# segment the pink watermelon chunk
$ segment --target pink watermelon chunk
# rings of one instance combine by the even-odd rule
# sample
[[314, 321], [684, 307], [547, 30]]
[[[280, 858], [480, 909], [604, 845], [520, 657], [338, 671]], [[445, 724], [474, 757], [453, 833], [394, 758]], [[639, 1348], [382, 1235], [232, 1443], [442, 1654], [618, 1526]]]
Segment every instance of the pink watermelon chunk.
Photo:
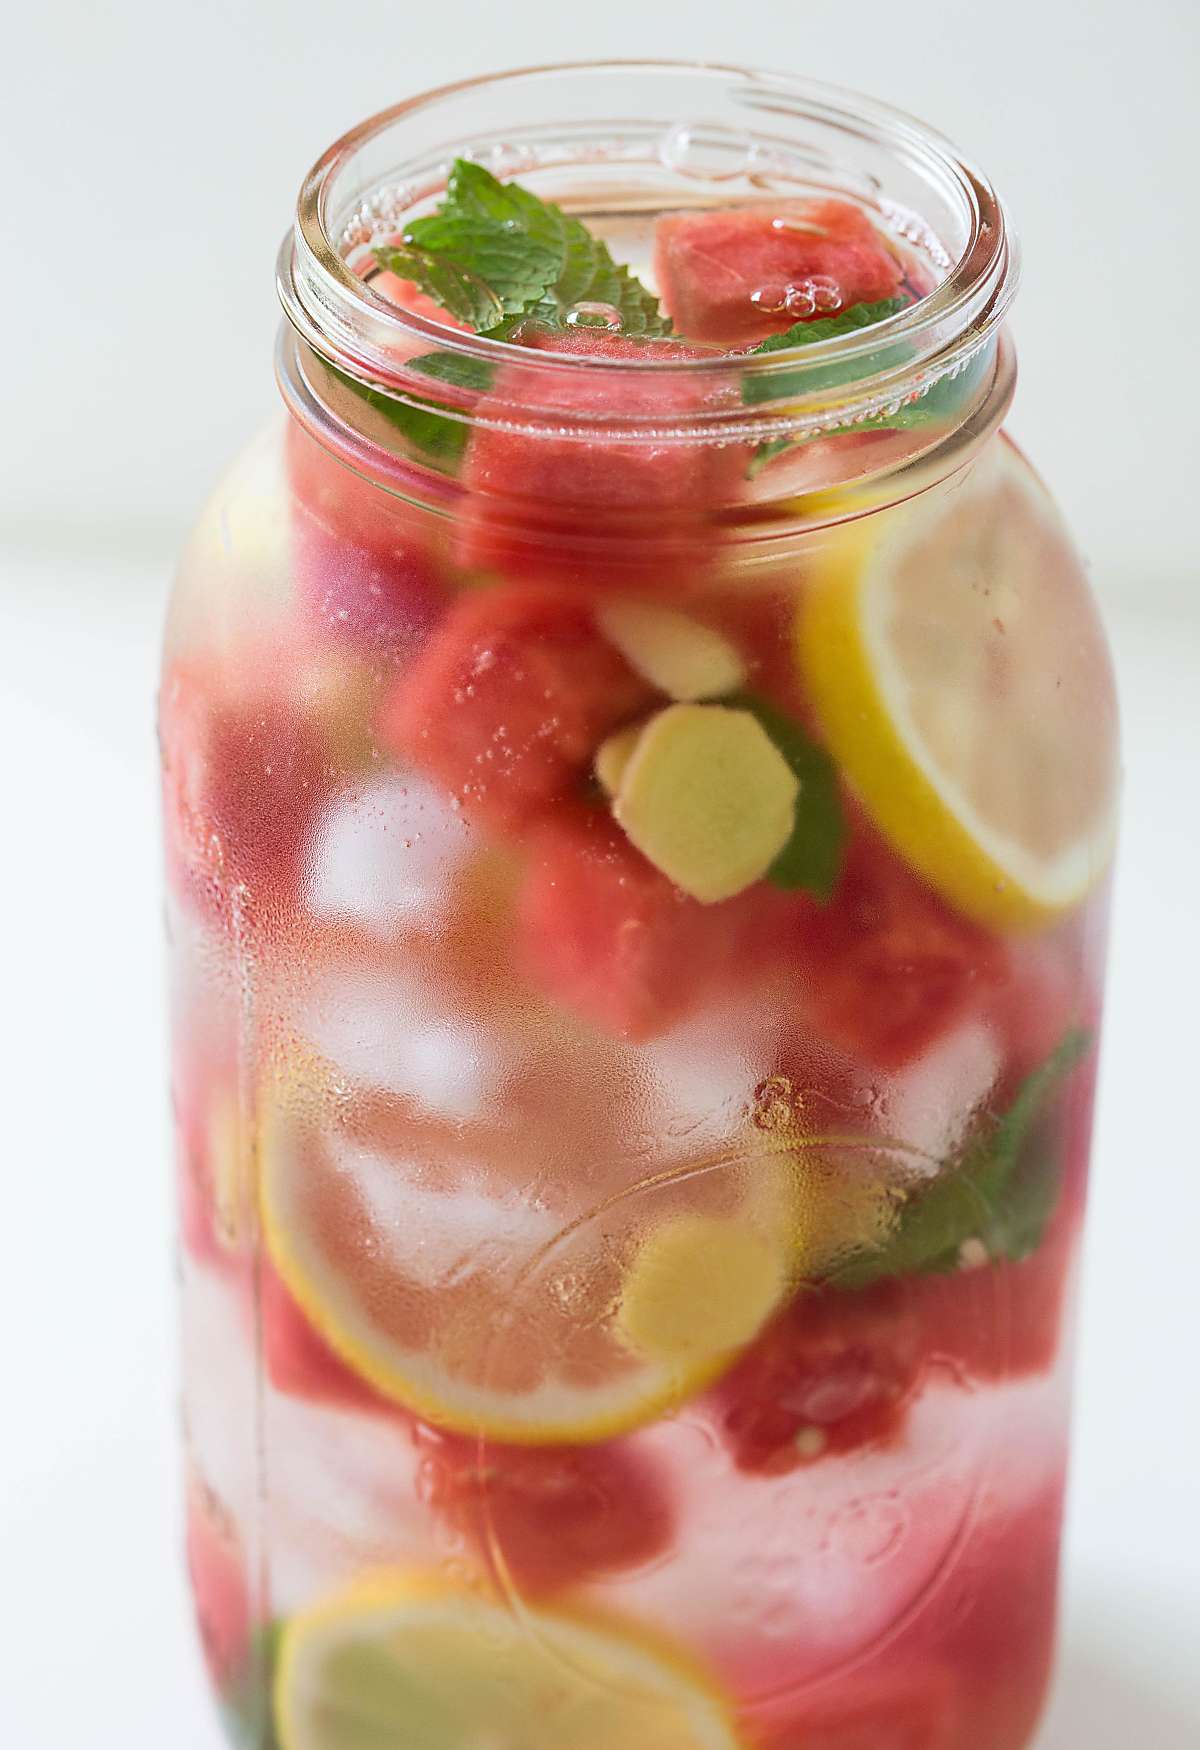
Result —
[[747, 456], [743, 447], [656, 437], [621, 438], [599, 426], [595, 436], [566, 435], [561, 428], [577, 421], [652, 419], [667, 427], [737, 403], [737, 383], [721, 374], [694, 380], [648, 368], [654, 360], [684, 362], [712, 356], [708, 351], [663, 341], [638, 341], [603, 330], [583, 328], [566, 331], [534, 330], [522, 343], [527, 349], [580, 356], [597, 361], [645, 361], [647, 370], [539, 369], [529, 362], [503, 366], [476, 410], [478, 417], [535, 420], [545, 428], [532, 433], [477, 427], [467, 448], [462, 477], [466, 491], [458, 553], [463, 564], [496, 570], [508, 577], [593, 583], [638, 582], [651, 586], [694, 576], [718, 544], [714, 513], [738, 496]]
[[951, 910], [862, 824], [849, 849], [844, 870], [831, 902], [826, 906], [795, 909], [796, 932], [786, 952], [796, 978], [797, 1011], [814, 1032], [874, 1069], [895, 1070], [910, 1062], [971, 1013], [982, 1015], [1007, 974], [1006, 951], [997, 939]]
[[423, 637], [444, 606], [447, 588], [444, 569], [435, 551], [430, 515], [367, 480], [324, 448], [294, 420], [286, 433], [286, 464], [292, 495], [293, 558], [297, 589], [305, 609], [323, 635], [376, 651], [402, 652]]
[[599, 632], [587, 605], [568, 593], [544, 588], [511, 588], [461, 596], [414, 663], [386, 695], [377, 724], [377, 739], [393, 754], [409, 760], [447, 786], [468, 817], [501, 832], [518, 832], [530, 821], [570, 796], [586, 776], [598, 745], [609, 732], [638, 715], [655, 695]]
[[288, 1395], [314, 1403], [385, 1414], [407, 1420], [405, 1412], [373, 1390], [325, 1342], [268, 1260], [264, 1260], [261, 1270], [260, 1303], [263, 1354], [267, 1374], [276, 1389]]
[[221, 1503], [196, 1478], [189, 1487], [186, 1526], [186, 1555], [197, 1623], [210, 1678], [220, 1694], [226, 1692], [241, 1673], [249, 1657], [252, 1626], [251, 1602], [243, 1552], [235, 1524]]
[[834, 1685], [820, 1685], [812, 1698], [798, 1705], [783, 1729], [768, 1735], [765, 1750], [964, 1750], [969, 1722], [964, 1718], [957, 1683], [949, 1670], [935, 1663], [922, 1666], [914, 1662], [905, 1669], [869, 1674], [859, 1670]]
[[302, 879], [304, 848], [312, 819], [329, 785], [328, 763], [314, 728], [302, 718], [295, 698], [276, 686], [255, 695], [248, 687], [243, 693], [219, 674], [175, 663], [166, 670], [159, 698], [159, 728], [168, 877], [176, 891], [204, 913], [227, 918], [235, 888], [257, 896], [294, 896]]
[[579, 806], [548, 820], [529, 845], [529, 867], [520, 902], [520, 954], [528, 977], [551, 997], [613, 1035], [638, 1042], [654, 1038], [724, 989], [743, 988], [770, 950], [774, 915], [784, 897], [760, 886], [721, 904], [705, 906], [685, 895], [638, 853], [605, 808]]
[[416, 283], [387, 270], [372, 273], [369, 282], [371, 290], [394, 305], [446, 327], [462, 332], [471, 332], [468, 325], [461, 322], [420, 289]]
[[895, 297], [905, 274], [897, 253], [860, 208], [846, 201], [828, 199], [674, 214], [660, 219], [656, 233], [655, 270], [664, 305], [678, 330], [690, 339], [734, 347], [756, 343], [800, 320], [824, 318], [855, 304]]

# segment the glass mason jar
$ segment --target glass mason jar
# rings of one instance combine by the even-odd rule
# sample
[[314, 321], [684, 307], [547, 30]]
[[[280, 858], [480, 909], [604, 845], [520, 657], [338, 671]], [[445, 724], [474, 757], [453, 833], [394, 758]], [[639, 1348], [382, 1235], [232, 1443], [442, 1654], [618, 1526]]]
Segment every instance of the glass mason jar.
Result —
[[[798, 81], [729, 69], [618, 64], [538, 70], [449, 88], [400, 106], [346, 135], [308, 176], [280, 262], [283, 419], [249, 448], [220, 486], [187, 548], [168, 625], [161, 697], [182, 1251], [189, 1557], [209, 1666], [233, 1735], [278, 1750], [1013, 1750], [1030, 1742], [1051, 1660], [1070, 1377], [1069, 1310], [1084, 1196], [1117, 765], [1115, 704], [1106, 647], [1081, 569], [1042, 484], [1001, 429], [1015, 373], [1002, 322], [1015, 286], [1014, 244], [992, 187], [936, 136], [894, 111]], [[386, 271], [387, 254], [443, 196], [456, 157], [562, 205], [661, 292], [683, 339], [631, 339], [616, 289], [486, 339]], [[880, 297], [869, 326], [791, 331]]]

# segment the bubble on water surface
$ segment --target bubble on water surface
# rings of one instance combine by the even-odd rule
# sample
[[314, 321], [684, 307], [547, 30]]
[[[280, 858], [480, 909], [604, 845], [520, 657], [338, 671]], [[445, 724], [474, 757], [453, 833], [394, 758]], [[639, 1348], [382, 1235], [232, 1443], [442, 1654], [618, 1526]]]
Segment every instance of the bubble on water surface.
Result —
[[565, 320], [568, 326], [600, 328], [610, 332], [620, 331], [623, 326], [623, 315], [617, 307], [607, 302], [585, 300], [575, 304], [566, 311]]
[[537, 163], [537, 155], [530, 146], [508, 141], [500, 141], [486, 147], [469, 149], [461, 155], [480, 164], [500, 179], [517, 176], [534, 168]]
[[750, 303], [765, 313], [774, 314], [783, 312], [787, 305], [789, 287], [781, 283], [771, 283], [755, 289], [750, 295]]
[[844, 299], [840, 285], [830, 277], [814, 275], [801, 280], [784, 283], [770, 282], [755, 289], [750, 295], [750, 302], [759, 310], [769, 314], [787, 314], [797, 320], [833, 313], [843, 307]]
[[754, 159], [754, 146], [748, 136], [715, 123], [678, 123], [666, 132], [659, 143], [659, 157], [664, 167], [678, 174], [702, 180], [729, 180], [747, 173]]

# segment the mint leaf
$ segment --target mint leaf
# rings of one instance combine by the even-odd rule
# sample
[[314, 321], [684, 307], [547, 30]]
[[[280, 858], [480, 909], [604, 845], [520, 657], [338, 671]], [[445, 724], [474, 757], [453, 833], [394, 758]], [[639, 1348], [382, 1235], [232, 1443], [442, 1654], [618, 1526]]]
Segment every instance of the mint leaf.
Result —
[[767, 879], [784, 890], [806, 889], [823, 902], [831, 896], [841, 870], [846, 830], [834, 763], [824, 749], [810, 737], [797, 722], [755, 696], [738, 693], [721, 702], [752, 713], [799, 780], [792, 835], [768, 871]]
[[942, 1272], [957, 1269], [964, 1241], [980, 1238], [991, 1256], [1018, 1260], [1036, 1249], [1059, 1196], [1061, 1172], [1053, 1126], [1042, 1126], [1050, 1096], [1085, 1054], [1091, 1038], [1085, 1029], [1072, 1029], [1046, 1061], [1025, 1079], [1007, 1112], [968, 1142], [957, 1165], [944, 1171], [905, 1205], [892, 1236], [881, 1250], [861, 1254], [833, 1272], [833, 1285], [855, 1290], [878, 1280], [921, 1272]]
[[750, 480], [755, 479], [769, 463], [779, 455], [799, 447], [800, 440], [784, 437], [770, 440], [765, 440], [756, 446], [745, 470], [745, 477]]
[[499, 251], [490, 252], [485, 238], [476, 238], [471, 254], [484, 256], [498, 276], [503, 272], [518, 272], [515, 286], [505, 279], [506, 296], [461, 262], [415, 245], [375, 249], [376, 260], [386, 269], [414, 283], [451, 315], [479, 332], [494, 328], [508, 314], [522, 311], [544, 290], [545, 278], [536, 271], [520, 275], [510, 251], [506, 270]]
[[657, 299], [623, 266], [617, 266], [603, 241], [592, 236], [578, 220], [566, 218], [563, 267], [551, 290], [530, 313], [536, 319], [557, 326], [565, 325], [566, 315], [574, 306], [585, 303], [607, 304], [620, 314], [622, 336], [663, 337], [672, 334], [671, 322], [660, 313]]
[[[748, 374], [743, 379], [743, 402], [749, 405], [801, 394], [814, 389], [824, 389], [855, 381], [866, 372], [874, 373], [905, 359], [907, 348], [892, 345], [867, 358], [840, 362], [815, 371], [810, 367], [798, 368], [796, 372], [764, 377]], [[809, 345], [866, 329], [896, 314], [908, 305], [907, 298], [891, 298], [874, 302], [854, 305], [834, 316], [797, 323], [787, 330], [769, 337], [758, 345], [747, 356], [754, 357]]]
[[625, 267], [615, 264], [607, 246], [576, 219], [515, 183], [502, 183], [479, 164], [459, 159], [454, 164], [444, 200], [436, 212], [411, 221], [400, 246], [376, 248], [375, 256], [382, 266], [417, 283], [423, 291], [460, 320], [494, 338], [507, 338], [519, 321], [530, 318], [554, 326], [565, 326], [567, 314], [578, 303], [610, 304], [622, 317], [622, 335], [666, 335], [672, 331], [656, 300]]
[[[989, 355], [982, 352], [954, 377], [943, 375], [926, 392], [898, 407], [894, 413], [882, 413], [798, 437], [772, 439], [757, 445], [745, 472], [748, 479], [753, 479], [778, 455], [811, 442], [848, 433], [877, 430], [900, 431], [923, 427], [953, 419], [978, 386]], [[903, 362], [908, 350], [899, 346], [886, 348], [855, 364], [836, 367], [809, 377], [781, 378], [768, 395], [766, 384], [743, 378], [743, 400], [755, 403], [805, 389], [834, 387], [855, 379], [864, 369], [874, 371]], [[887, 300], [875, 305], [858, 305], [829, 321], [834, 324], [861, 312], [865, 315], [840, 332], [866, 327], [905, 306], [903, 300]], [[787, 335], [773, 336], [756, 348], [755, 352], [777, 351], [797, 330], [793, 328]], [[826, 327], [824, 323], [797, 324], [798, 329]], [[806, 344], [802, 336], [790, 344]]]
[[[470, 434], [470, 424], [462, 417], [447, 417], [436, 402], [410, 399], [401, 400], [372, 387], [329, 365], [329, 369], [342, 385], [353, 392], [402, 433], [410, 444], [431, 460], [452, 472], [460, 462]], [[409, 369], [454, 386], [482, 393], [489, 388], [494, 374], [493, 367], [485, 361], [459, 355], [431, 353], [410, 360]]]
[[[439, 215], [449, 213], [520, 231], [553, 253], [559, 250], [563, 217], [560, 210], [514, 182], [502, 182], [477, 162], [460, 158], [455, 160], [447, 186], [447, 194], [439, 210]], [[416, 230], [429, 220], [417, 220], [411, 229]]]
[[273, 1681], [283, 1626], [282, 1621], [255, 1628], [246, 1662], [230, 1690], [219, 1698], [219, 1708], [227, 1737], [238, 1750], [278, 1750], [272, 1707]]
[[490, 389], [494, 378], [494, 366], [488, 361], [466, 355], [434, 352], [416, 357], [408, 361], [408, 368], [445, 383], [477, 393], [483, 393]]

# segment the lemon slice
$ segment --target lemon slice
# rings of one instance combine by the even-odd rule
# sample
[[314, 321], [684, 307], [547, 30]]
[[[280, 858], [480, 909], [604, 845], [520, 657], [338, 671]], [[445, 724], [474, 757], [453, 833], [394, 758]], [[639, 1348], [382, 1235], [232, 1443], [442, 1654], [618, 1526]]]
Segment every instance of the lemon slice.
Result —
[[384, 1148], [351, 1134], [317, 1110], [277, 1112], [259, 1163], [262, 1229], [274, 1266], [326, 1343], [377, 1390], [439, 1425], [512, 1443], [580, 1443], [601, 1440], [642, 1425], [703, 1389], [726, 1368], [782, 1301], [795, 1278], [794, 1189], [791, 1164], [777, 1151], [748, 1142], [744, 1151], [687, 1161], [600, 1195], [584, 1161], [575, 1184], [552, 1182], [535, 1191], [517, 1139], [510, 1161], [493, 1141], [484, 1157], [465, 1152], [465, 1145], [416, 1140], [409, 1154], [392, 1135]]
[[518, 1616], [489, 1598], [452, 1588], [436, 1575], [381, 1575], [288, 1622], [282, 1634], [275, 1686], [275, 1711], [282, 1750], [467, 1750], [617, 1750], [739, 1750], [728, 1701], [684, 1654], [604, 1617], [529, 1610]]
[[959, 910], [989, 927], [1019, 929], [1046, 924], [1078, 903], [1105, 870], [1113, 843], [1117, 781], [1116, 712], [1110, 658], [1086, 580], [1048, 496], [1013, 446], [1002, 440], [961, 484], [858, 522], [835, 534], [811, 581], [797, 620], [798, 659], [831, 752], [877, 826], [910, 864]]

